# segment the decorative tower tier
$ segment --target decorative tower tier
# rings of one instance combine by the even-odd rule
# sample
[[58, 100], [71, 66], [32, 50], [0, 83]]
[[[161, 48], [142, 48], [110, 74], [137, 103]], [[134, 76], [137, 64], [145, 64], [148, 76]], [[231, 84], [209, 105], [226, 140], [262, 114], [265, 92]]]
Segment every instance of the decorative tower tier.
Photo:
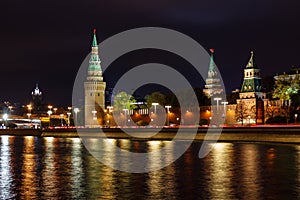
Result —
[[214, 49], [210, 49], [211, 54], [210, 59], [208, 74], [208, 79], [207, 77], [206, 82], [205, 89], [202, 91], [209, 97], [211, 97], [216, 95], [220, 95], [223, 91], [222, 86], [221, 88], [220, 80], [217, 73], [216, 68], [216, 66], [214, 60]]
[[244, 70], [244, 78], [240, 94], [240, 98], [253, 98], [257, 97], [263, 99], [265, 98], [265, 94], [266, 93], [262, 92], [262, 87], [260, 70], [256, 65], [254, 62], [254, 57], [253, 59], [254, 53], [255, 52], [251, 51], [251, 56], [249, 61]]
[[103, 124], [104, 113], [105, 105], [105, 93], [106, 83], [103, 81], [101, 65], [100, 64], [101, 62], [98, 53], [98, 48], [96, 36], [96, 31], [94, 28], [94, 32], [92, 44], [92, 50], [90, 56], [88, 70], [87, 80], [84, 84], [85, 96], [85, 127], [96, 127]]

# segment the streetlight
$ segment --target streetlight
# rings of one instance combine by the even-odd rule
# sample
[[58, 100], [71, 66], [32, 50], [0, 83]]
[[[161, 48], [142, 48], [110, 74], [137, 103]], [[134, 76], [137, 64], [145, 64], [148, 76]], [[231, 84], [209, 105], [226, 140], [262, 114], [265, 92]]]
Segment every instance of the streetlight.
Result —
[[49, 128], [51, 124], [51, 117], [52, 111], [50, 110], [48, 110], [47, 113], [49, 116]]
[[71, 112], [67, 112], [68, 118], [68, 126], [70, 126], [70, 118]]
[[5, 129], [7, 125], [8, 114], [6, 113], [4, 115], [3, 113], [3, 117], [2, 115], [5, 125]]
[[28, 118], [30, 121], [31, 127], [32, 125], [32, 120], [30, 120], [31, 114], [32, 113], [27, 113]]
[[96, 115], [97, 111], [95, 110], [92, 111], [93, 116], [93, 120], [97, 120], [97, 116]]
[[171, 107], [170, 105], [166, 105], [165, 107], [167, 110], [167, 124], [169, 127], [169, 112], [171, 111], [169, 111]]
[[155, 115], [156, 113], [156, 106], [160, 104], [158, 103], [153, 103], [151, 104], [155, 107], [154, 110]]
[[79, 108], [74, 108], [75, 118], [75, 126], [76, 126], [78, 122], [77, 119], [77, 113], [80, 111]]
[[32, 106], [33, 105], [29, 104], [28, 103], [27, 108], [29, 112], [30, 113], [31, 113], [32, 107]]
[[30, 119], [31, 113], [27, 113], [28, 119]]
[[64, 114], [60, 114], [61, 123], [61, 127], [63, 127], [63, 120]]
[[221, 104], [223, 104], [224, 108], [223, 114], [224, 118], [224, 122], [225, 124], [226, 116], [226, 105], [229, 103], [226, 101], [222, 101]]
[[221, 99], [223, 98], [217, 97], [213, 99], [215, 100], [213, 101], [217, 101], [217, 114], [219, 110], [219, 101], [223, 100]]
[[107, 106], [108, 111], [111, 112], [112, 112], [113, 108], [113, 106]]
[[11, 115], [11, 111], [13, 107], [12, 106], [8, 106], [9, 111], [10, 109], [10, 113]]
[[50, 110], [54, 107], [52, 105], [48, 105], [49, 110]]
[[125, 121], [124, 126], [128, 125], [127, 124], [126, 120], [127, 116], [126, 117], [128, 109], [123, 109], [123, 110], [125, 114], [124, 115], [125, 117]]
[[54, 112], [55, 115], [57, 113], [55, 112], [59, 109], [57, 108], [53, 108]]
[[295, 119], [295, 125], [297, 120], [298, 114], [296, 114], [294, 115]]
[[[108, 118], [107, 123], [110, 127], [111, 122], [110, 124], [111, 121], [110, 118], [110, 113], [112, 113], [113, 107], [114, 106], [107, 106], [108, 112], [107, 114]], [[112, 117], [111, 118], [112, 120]]]

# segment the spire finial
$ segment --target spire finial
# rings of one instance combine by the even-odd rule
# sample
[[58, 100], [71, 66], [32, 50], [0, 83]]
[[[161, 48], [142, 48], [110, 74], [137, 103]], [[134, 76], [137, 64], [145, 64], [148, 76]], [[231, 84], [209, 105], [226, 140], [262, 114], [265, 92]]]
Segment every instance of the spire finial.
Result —
[[94, 33], [92, 45], [93, 47], [97, 47], [97, 43], [96, 34], [96, 28], [94, 28], [93, 33]]
[[212, 47], [210, 50], [211, 54], [210, 58], [209, 69], [210, 72], [214, 72], [215, 70], [215, 66], [214, 59], [213, 54], [214, 56], [214, 50]]
[[254, 58], [253, 60], [254, 55], [254, 51], [249, 52], [251, 53], [251, 55], [247, 65], [246, 68], [250, 68], [254, 67]]

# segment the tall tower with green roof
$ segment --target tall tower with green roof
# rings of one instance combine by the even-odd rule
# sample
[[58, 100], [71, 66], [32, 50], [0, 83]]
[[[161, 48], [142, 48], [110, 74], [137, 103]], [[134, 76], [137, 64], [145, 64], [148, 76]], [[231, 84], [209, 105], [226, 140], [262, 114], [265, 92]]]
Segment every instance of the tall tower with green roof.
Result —
[[90, 56], [88, 70], [87, 79], [84, 83], [85, 101], [85, 127], [95, 127], [103, 124], [103, 111], [105, 107], [105, 92], [106, 84], [103, 80], [101, 65], [100, 66], [101, 62], [98, 53], [98, 46], [96, 36], [96, 31], [94, 28], [94, 32], [92, 44], [92, 50]]
[[261, 75], [260, 70], [257, 66], [254, 61], [254, 53], [255, 52], [251, 51], [251, 55], [249, 60], [244, 70], [244, 78], [240, 94], [240, 98], [256, 98], [254, 97], [263, 98], [261, 99], [265, 98], [265, 94], [262, 90]]
[[244, 124], [251, 124], [255, 123], [262, 124], [264, 121], [264, 107], [266, 95], [263, 91], [261, 77], [261, 73], [254, 60], [254, 53], [255, 52], [251, 51], [251, 55], [249, 60], [244, 70], [244, 78], [242, 86], [239, 95], [240, 99], [237, 100], [237, 106], [241, 109], [237, 112], [245, 113], [242, 115], [240, 115]]
[[207, 82], [206, 83], [205, 87], [203, 91], [206, 95], [206, 96], [210, 97], [221, 94], [223, 91], [222, 86], [221, 88], [220, 80], [217, 73], [216, 68], [216, 66], [214, 60], [214, 49], [210, 49], [211, 53], [209, 66], [208, 75], [208, 76], [205, 82]]

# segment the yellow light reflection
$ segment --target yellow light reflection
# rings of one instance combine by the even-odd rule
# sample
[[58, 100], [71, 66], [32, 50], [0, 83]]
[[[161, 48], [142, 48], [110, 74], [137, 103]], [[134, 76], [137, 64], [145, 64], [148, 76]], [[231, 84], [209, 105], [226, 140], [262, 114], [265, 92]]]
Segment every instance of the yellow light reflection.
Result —
[[9, 144], [9, 136], [1, 136], [0, 141], [0, 165], [0, 176], [1, 194], [1, 198], [4, 199], [9, 199], [10, 196], [11, 198], [11, 190], [12, 186], [11, 185], [12, 181], [12, 177], [10, 164], [11, 160], [11, 154]]
[[71, 139], [71, 164], [72, 162], [71, 169], [72, 167], [71, 172], [72, 186], [71, 184], [73, 197], [75, 199], [77, 199], [83, 196], [82, 191], [83, 190], [80, 190], [81, 183], [84, 181], [83, 174], [84, 174], [83, 169], [83, 165], [82, 156], [83, 158], [82, 151], [82, 147], [81, 140], [78, 138], [75, 138]]
[[209, 185], [212, 197], [212, 199], [222, 199], [226, 197], [230, 198], [233, 193], [232, 189], [233, 165], [233, 144], [229, 143], [216, 143], [213, 148], [211, 152], [212, 159], [210, 179]]
[[58, 178], [55, 172], [55, 166], [54, 149], [54, 145], [56, 138], [50, 137], [46, 137], [44, 138], [43, 138], [45, 142], [45, 153], [43, 165], [44, 167], [42, 174], [43, 186], [44, 194], [46, 197], [49, 196], [57, 196], [58, 194], [58, 189], [59, 189], [56, 184], [57, 183], [56, 181]]
[[260, 153], [257, 145], [248, 144], [244, 144], [241, 149], [242, 167], [241, 166], [242, 172], [242, 185], [246, 187], [241, 188], [243, 189], [245, 194], [252, 194], [253, 199], [259, 199], [261, 195], [259, 192], [261, 187], [258, 180], [260, 180], [259, 166], [261, 165], [260, 161]]
[[28, 136], [24, 137], [24, 149], [23, 156], [22, 175], [22, 182], [20, 190], [21, 190], [24, 195], [24, 199], [29, 199], [37, 196], [37, 190], [39, 190], [39, 188], [35, 187], [35, 183], [37, 178], [35, 169], [36, 167], [36, 162], [34, 150], [34, 137], [32, 136]]
[[[176, 184], [175, 177], [175, 170], [173, 165], [170, 165], [160, 170], [152, 171], [149, 173], [149, 177], [147, 180], [147, 185], [150, 191], [150, 193], [153, 197], [157, 196], [158, 198], [161, 197], [161, 192], [163, 187], [167, 194], [167, 190], [173, 191], [175, 187], [176, 189], [175, 182]], [[174, 151], [174, 142], [170, 141], [147, 141], [148, 149], [151, 153], [147, 155], [149, 155], [149, 168], [156, 168], [167, 162], [173, 161], [174, 157], [173, 153]], [[157, 151], [160, 150], [162, 151]]]

